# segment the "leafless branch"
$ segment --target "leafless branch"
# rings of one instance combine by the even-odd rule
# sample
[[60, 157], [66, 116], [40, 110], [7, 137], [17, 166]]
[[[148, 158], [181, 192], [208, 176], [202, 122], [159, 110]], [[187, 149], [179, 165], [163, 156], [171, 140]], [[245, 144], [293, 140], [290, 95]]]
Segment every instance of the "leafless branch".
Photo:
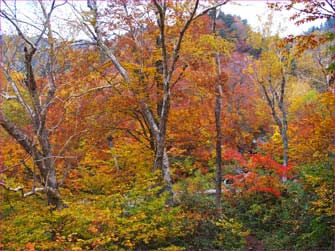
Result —
[[88, 90], [77, 94], [73, 94], [68, 97], [65, 101], [67, 101], [71, 99], [81, 97], [85, 95], [87, 95], [93, 92], [104, 90], [104, 89], [115, 88], [115, 83], [114, 85], [108, 84], [109, 85], [100, 86], [89, 89]]
[[21, 191], [21, 196], [24, 197], [23, 188], [22, 186], [19, 186], [15, 188], [13, 188], [7, 185], [2, 181], [0, 181], [0, 186], [6, 189], [6, 190], [16, 192]]
[[67, 140], [63, 145], [61, 149], [59, 150], [57, 155], [60, 156], [64, 153], [63, 152], [67, 146], [72, 140], [74, 138], [79, 135], [88, 131], [88, 129], [84, 129], [86, 130], [83, 130], [70, 136]]
[[18, 34], [26, 43], [30, 45], [31, 48], [35, 48], [34, 44], [25, 36], [19, 27], [15, 21], [14, 23], [15, 18], [14, 17], [10, 17], [5, 11], [1, 10], [0, 11], [0, 18], [1, 16], [3, 17], [11, 23], [14, 27], [18, 33]]
[[325, 0], [326, 2], [334, 12], [333, 15], [334, 17], [335, 9], [334, 4], [331, 2], [333, 1]]
[[9, 191], [18, 192], [20, 191], [21, 193], [21, 197], [24, 198], [25, 198], [34, 194], [37, 192], [45, 191], [49, 190], [53, 190], [53, 189], [49, 187], [45, 188], [46, 187], [33, 188], [31, 191], [24, 193], [23, 189], [25, 189], [21, 186], [19, 186], [15, 188], [13, 188], [7, 185], [2, 181], [0, 181], [0, 186], [1, 186], [7, 190]]
[[20, 105], [22, 105], [28, 113], [30, 116], [32, 120], [33, 118], [34, 113], [32, 109], [23, 98], [23, 97], [17, 86], [15, 82], [10, 75], [6, 69], [4, 69], [4, 72], [7, 79], [10, 85], [16, 96], [18, 101], [19, 101]]
[[72, 169], [72, 165], [69, 161], [67, 164], [67, 166], [63, 174], [61, 181], [59, 185], [60, 186], [62, 187], [64, 185], [65, 181], [65, 180], [67, 176], [70, 171], [71, 167]]
[[185, 65], [184, 66], [182, 70], [179, 74], [175, 81], [171, 84], [171, 88], [172, 90], [174, 86], [184, 77], [186, 69], [187, 69], [188, 65], [187, 64]]
[[2, 97], [7, 100], [17, 100], [17, 96], [12, 96], [7, 93], [1, 93], [1, 97]]
[[210, 11], [218, 8], [219, 7], [220, 7], [228, 3], [231, 0], [227, 0], [223, 2], [210, 7], [203, 10], [192, 19], [195, 20], [200, 17], [206, 14]]
[[27, 157], [18, 163], [4, 168], [0, 169], [0, 173], [2, 173], [6, 172], [6, 171], [16, 167], [18, 167], [23, 164], [26, 163], [24, 162], [31, 158], [31, 156], [29, 156]]

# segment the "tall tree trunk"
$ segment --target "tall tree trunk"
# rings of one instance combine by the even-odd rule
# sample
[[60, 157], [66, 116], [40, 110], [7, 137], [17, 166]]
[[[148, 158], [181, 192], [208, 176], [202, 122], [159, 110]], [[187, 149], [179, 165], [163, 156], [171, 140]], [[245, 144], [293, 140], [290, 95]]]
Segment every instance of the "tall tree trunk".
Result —
[[222, 142], [221, 121], [222, 99], [222, 89], [221, 85], [217, 85], [216, 92], [216, 105], [215, 110], [216, 130], [217, 134], [216, 147], [216, 206], [217, 214], [220, 216], [222, 213], [221, 199], [222, 181], [222, 160], [221, 153], [222, 151], [221, 146]]
[[[176, 68], [183, 39], [186, 32], [193, 21], [206, 14], [210, 11], [229, 2], [228, 0], [203, 10], [198, 14], [196, 14], [199, 6], [199, 0], [196, 0], [188, 18], [184, 23], [175, 42], [175, 45], [171, 54], [169, 53], [166, 38], [166, 12], [168, 8], [167, 2], [154, 0], [153, 3], [156, 9], [157, 23], [159, 30], [159, 37], [156, 44], [161, 48], [162, 57], [160, 61], [156, 61], [157, 72], [162, 72], [162, 82], [163, 86], [158, 83], [156, 90], [163, 89], [163, 97], [162, 101], [158, 96], [156, 108], [159, 116], [156, 122], [149, 106], [148, 100], [140, 100], [143, 113], [149, 125], [151, 132], [155, 139], [155, 158], [153, 166], [153, 170], [158, 169], [162, 170], [165, 182], [166, 181], [168, 189], [173, 195], [168, 160], [168, 156], [166, 152], [166, 131], [170, 105], [170, 88], [171, 80]], [[125, 81], [130, 84], [131, 80], [126, 69], [122, 65], [117, 58], [108, 48], [103, 42], [98, 20], [97, 4], [97, 0], [87, 0], [87, 4], [91, 11], [95, 20], [94, 25], [93, 23], [95, 33], [94, 35], [91, 30], [90, 32], [100, 48], [112, 62]]]
[[[217, 132], [216, 139], [216, 199], [215, 201], [217, 213], [218, 216], [221, 216], [222, 212], [222, 207], [221, 203], [222, 191], [222, 151], [221, 147], [222, 143], [221, 118], [222, 104], [222, 87], [220, 83], [221, 81], [221, 75], [222, 73], [221, 68], [220, 57], [219, 53], [215, 53], [215, 63], [217, 79], [216, 94], [215, 118], [216, 124], [216, 134]], [[216, 38], [216, 19], [217, 11], [215, 7], [213, 15], [212, 33]]]
[[[287, 116], [285, 107], [284, 102], [285, 93], [286, 89], [286, 78], [284, 74], [284, 70], [282, 68], [282, 76], [280, 93], [280, 97], [278, 103], [279, 108], [282, 114], [282, 124], [281, 133], [283, 148], [283, 167], [286, 173], [286, 171], [288, 164], [288, 138], [287, 133], [288, 127]], [[287, 177], [285, 173], [282, 178], [283, 183], [287, 181]]]
[[[157, 87], [156, 93], [156, 97], [157, 101], [156, 105], [157, 117], [159, 118], [161, 114], [163, 102], [162, 96], [163, 92], [163, 69], [162, 60], [157, 60], [155, 63], [156, 68], [155, 77], [154, 77], [156, 84], [156, 89]], [[161, 46], [161, 44], [157, 42], [157, 46]], [[159, 41], [159, 39], [156, 40]]]
[[48, 138], [48, 134], [44, 128], [39, 137], [39, 142], [41, 146], [42, 150], [42, 158], [35, 158], [35, 163], [40, 161], [43, 165], [39, 167], [44, 183], [43, 185], [46, 187], [46, 191], [48, 200], [48, 204], [54, 206], [58, 209], [62, 209], [63, 205], [60, 194], [58, 189], [58, 185], [54, 160], [50, 144]]
[[[279, 127], [282, 141], [283, 149], [283, 167], [286, 171], [288, 164], [288, 157], [289, 159], [288, 150], [288, 139], [287, 132], [288, 128], [287, 115], [285, 107], [285, 102], [286, 80], [285, 73], [282, 67], [281, 71], [282, 77], [281, 79], [280, 90], [276, 91], [272, 86], [273, 79], [269, 78], [268, 81], [270, 88], [267, 88], [262, 80], [257, 80], [262, 89], [266, 99], [269, 107], [270, 107], [272, 116], [277, 126]], [[287, 176], [284, 174], [282, 178], [283, 183], [287, 181]], [[281, 116], [277, 112], [276, 106], [280, 110]]]
[[[12, 136], [23, 148], [28, 154], [32, 156], [35, 164], [38, 168], [42, 179], [41, 180], [42, 185], [45, 187], [45, 191], [47, 195], [48, 204], [53, 206], [57, 209], [61, 209], [65, 206], [61, 198], [58, 188], [57, 177], [52, 154], [49, 152], [45, 154], [38, 149], [34, 143], [25, 133], [6, 118], [3, 113], [0, 113], [0, 124], [8, 134]], [[45, 145], [40, 147], [42, 151], [49, 147]], [[44, 144], [48, 141], [44, 139]]]
[[[175, 195], [173, 192], [172, 188], [172, 184], [170, 168], [168, 155], [166, 150], [165, 143], [163, 145], [160, 140], [162, 139], [160, 136], [159, 132], [159, 128], [156, 122], [153, 114], [146, 103], [142, 102], [141, 103], [141, 110], [143, 111], [143, 115], [145, 118], [146, 122], [148, 125], [150, 132], [151, 135], [154, 135], [155, 143], [155, 160], [154, 164], [153, 171], [157, 169], [161, 170], [165, 184], [162, 190], [167, 192], [171, 195], [171, 199], [167, 202], [171, 205], [173, 201], [173, 199]], [[160, 154], [161, 158], [159, 159], [157, 158]], [[159, 151], [159, 153], [156, 152]]]
[[163, 189], [165, 191], [169, 194], [169, 195], [168, 202], [167, 200], [168, 205], [173, 206], [175, 195], [172, 188], [172, 183], [170, 170], [169, 159], [166, 150], [166, 148], [164, 148], [163, 155], [163, 164], [162, 168], [164, 180], [166, 184], [165, 185]]
[[45, 169], [49, 170], [48, 171], [47, 177], [43, 177], [46, 179], [47, 179], [47, 192], [46, 190], [47, 194], [48, 204], [53, 206], [57, 209], [60, 210], [66, 206], [63, 202], [61, 198], [61, 196], [59, 192], [57, 180], [56, 171], [53, 165], [52, 165]]
[[[13, 123], [0, 111], [0, 124], [8, 134], [14, 138], [32, 158], [39, 170], [41, 179], [40, 182], [43, 187], [35, 188], [35, 179], [31, 195], [38, 191], [44, 191], [47, 195], [48, 204], [53, 206], [58, 209], [62, 209], [64, 205], [59, 192], [58, 187], [55, 165], [55, 161], [49, 139], [49, 134], [46, 126], [47, 118], [47, 114], [55, 96], [56, 86], [55, 82], [54, 69], [55, 60], [53, 32], [51, 28], [51, 15], [55, 8], [55, 1], [52, 1], [51, 8], [48, 12], [41, 0], [39, 3], [44, 17], [44, 28], [39, 36], [37, 36], [37, 40], [33, 43], [29, 40], [15, 23], [17, 21], [3, 13], [4, 17], [13, 24], [17, 31], [19, 36], [25, 41], [24, 52], [25, 77], [23, 81], [29, 94], [29, 102], [23, 98], [15, 82], [8, 78], [8, 80], [16, 96], [18, 103], [23, 106], [30, 117], [33, 130], [33, 136], [29, 137], [17, 126]], [[48, 76], [48, 84], [46, 89], [46, 93], [43, 93], [43, 88], [38, 88], [32, 61], [35, 54], [39, 47], [39, 41], [47, 34], [48, 42], [48, 58], [46, 65]]]
[[[287, 169], [288, 165], [288, 144], [287, 127], [286, 115], [285, 113], [283, 120], [283, 124], [281, 134], [282, 141], [283, 147], [283, 168], [286, 169]], [[287, 177], [285, 173], [282, 178], [282, 181], [285, 182], [287, 181]]]
[[114, 137], [110, 136], [108, 137], [107, 138], [107, 139], [110, 149], [112, 152], [112, 156], [114, 160], [114, 164], [117, 171], [119, 171], [119, 166], [117, 157], [115, 153], [113, 152], [114, 150], [113, 138]]

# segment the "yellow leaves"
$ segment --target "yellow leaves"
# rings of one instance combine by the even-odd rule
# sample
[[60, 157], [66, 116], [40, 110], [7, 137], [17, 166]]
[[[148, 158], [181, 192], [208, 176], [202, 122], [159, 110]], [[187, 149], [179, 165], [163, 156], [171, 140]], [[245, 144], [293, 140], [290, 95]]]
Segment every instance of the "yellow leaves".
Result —
[[187, 249], [185, 248], [180, 246], [170, 245], [172, 246], [168, 246], [164, 248], [160, 248], [159, 250], [175, 251], [183, 250]]
[[290, 106], [290, 110], [293, 111], [297, 111], [299, 106], [300, 106], [305, 99], [306, 95], [311, 91], [310, 85], [305, 81], [303, 81], [297, 78], [292, 78], [292, 77], [288, 79], [287, 84], [287, 99], [291, 105]]
[[[315, 91], [309, 91], [306, 95], [297, 98], [297, 99], [292, 105], [290, 111], [290, 124], [289, 128], [290, 144], [290, 158], [298, 163], [309, 163], [319, 161], [323, 161], [329, 158], [333, 152], [333, 115], [334, 103], [332, 94], [328, 93], [319, 94]], [[302, 142], [301, 138], [305, 139]]]
[[73, 251], [79, 251], [84, 250], [80, 247], [75, 246], [70, 249]]
[[168, 150], [168, 153], [174, 156], [178, 156], [182, 155], [186, 153], [186, 150], [184, 149], [179, 148], [175, 147], [170, 147], [172, 148]]
[[24, 77], [25, 77], [23, 72], [17, 72], [15, 71], [11, 73], [11, 77], [15, 82], [19, 82], [23, 81]]
[[280, 131], [278, 126], [274, 126], [275, 130], [275, 131], [272, 136], [271, 139], [274, 143], [279, 144], [282, 142]]
[[248, 236], [250, 233], [250, 231], [248, 230], [244, 230], [244, 228], [243, 224], [237, 221], [233, 218], [228, 218], [224, 217], [226, 218], [221, 219], [216, 222], [215, 223], [216, 226], [220, 228], [223, 234], [222, 233], [219, 237], [219, 241], [228, 241], [226, 240], [229, 235], [230, 239], [231, 237], [234, 239], [240, 239], [240, 238]]
[[254, 48], [260, 48], [264, 45], [262, 45], [263, 39], [260, 33], [258, 33], [250, 31], [248, 35], [249, 35], [248, 37], [248, 41], [252, 44]]
[[218, 53], [221, 53], [225, 55], [229, 55], [232, 49], [233, 49], [233, 45], [225, 39], [217, 37], [214, 36], [209, 34], [205, 34], [200, 36], [198, 43], [200, 47], [206, 47], [211, 51]]
[[267, 77], [264, 77], [270, 75], [272, 79], [276, 79], [275, 78], [280, 76], [282, 67], [284, 67], [281, 63], [279, 58], [275, 51], [271, 50], [267, 51], [264, 51], [261, 56], [261, 58], [259, 62], [259, 67], [260, 65], [261, 72], [260, 72], [263, 78], [267, 79]]
[[318, 151], [317, 151], [313, 153], [313, 158], [319, 158], [324, 156]]
[[322, 104], [332, 112], [334, 111], [334, 102], [335, 102], [334, 98], [334, 94], [330, 92], [326, 92], [322, 94], [321, 93], [319, 97], [318, 98], [318, 99], [321, 103]]
[[129, 240], [127, 240], [122, 243], [122, 244], [129, 248], [133, 248], [135, 245]]
[[332, 216], [334, 215], [333, 204], [333, 197], [334, 193], [332, 185], [322, 178], [314, 175], [305, 175], [305, 178], [308, 184], [310, 184], [314, 189], [315, 194], [317, 195], [317, 199], [311, 202], [312, 207], [311, 210], [313, 214], [321, 216], [324, 215], [328, 216]]
[[252, 75], [253, 74], [255, 73], [253, 68], [252, 64], [249, 64], [246, 69], [243, 69], [242, 73], [245, 74], [247, 73]]
[[226, 40], [215, 36], [211, 34], [202, 34], [197, 38], [195, 38], [191, 35], [187, 35], [183, 44], [183, 48], [182, 49], [181, 54], [192, 58], [193, 62], [196, 60], [200, 60], [204, 62], [209, 62], [214, 65], [214, 57], [215, 53], [219, 53], [225, 56], [229, 56], [233, 48], [232, 44]]

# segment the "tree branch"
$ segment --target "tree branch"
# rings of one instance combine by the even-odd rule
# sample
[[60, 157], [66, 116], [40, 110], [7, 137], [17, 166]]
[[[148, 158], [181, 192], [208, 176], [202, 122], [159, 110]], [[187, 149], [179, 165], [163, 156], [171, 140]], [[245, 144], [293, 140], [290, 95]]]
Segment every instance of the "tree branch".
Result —
[[33, 120], [34, 116], [33, 110], [32, 109], [23, 98], [20, 91], [15, 82], [10, 75], [6, 69], [4, 69], [4, 72], [7, 79], [11, 87], [15, 94], [18, 101], [25, 109], [29, 115], [32, 120]]
[[228, 3], [229, 2], [231, 1], [229, 0], [227, 0], [223, 2], [210, 7], [202, 11], [193, 18], [193, 20], [195, 20], [202, 16], [206, 14], [210, 11], [217, 8], [222, 6]]
[[15, 28], [18, 33], [18, 34], [26, 43], [30, 45], [31, 48], [35, 48], [34, 44], [27, 38], [26, 37], [23, 33], [19, 27], [12, 19], [16, 20], [15, 19], [13, 16], [13, 18], [9, 16], [8, 15], [5, 11], [1, 10], [0, 11], [0, 17], [2, 16], [12, 24]]

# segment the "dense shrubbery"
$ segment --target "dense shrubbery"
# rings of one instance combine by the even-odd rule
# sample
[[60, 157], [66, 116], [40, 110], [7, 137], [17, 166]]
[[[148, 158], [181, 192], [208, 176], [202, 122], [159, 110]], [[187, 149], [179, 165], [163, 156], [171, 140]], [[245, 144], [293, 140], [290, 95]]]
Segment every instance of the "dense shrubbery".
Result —
[[128, 185], [132, 188], [124, 192], [109, 193], [103, 185], [110, 177], [96, 176], [86, 177], [87, 181], [81, 192], [73, 193], [67, 189], [61, 190], [69, 207], [60, 211], [52, 211], [47, 207], [43, 198], [36, 196], [22, 200], [17, 193], [7, 192], [3, 194], [5, 200], [2, 206], [2, 248], [12, 250], [22, 249], [29, 250], [54, 249], [69, 250], [116, 249], [120, 250], [157, 249], [175, 250], [190, 249], [222, 249], [229, 250], [243, 249], [247, 247], [246, 237], [251, 234], [263, 241], [263, 246], [267, 249], [333, 249], [332, 235], [333, 231], [332, 188], [332, 168], [330, 163], [312, 165], [300, 167], [300, 176], [286, 183], [280, 196], [265, 192], [241, 193], [233, 196], [228, 194], [223, 201], [223, 216], [217, 217], [213, 198], [202, 192], [213, 185], [211, 174], [204, 175], [199, 172], [176, 184], [177, 204], [171, 208], [166, 205], [167, 194], [155, 197], [162, 187], [154, 186], [155, 175], [145, 175], [137, 182]]
[[82, 187], [83, 191], [73, 194], [68, 190], [64, 189], [61, 193], [66, 194], [65, 201], [69, 207], [59, 211], [53, 211], [45, 205], [45, 201], [37, 196], [21, 200], [17, 194], [13, 193], [4, 194], [7, 201], [2, 207], [3, 217], [2, 237], [3, 249], [59, 249], [63, 250], [67, 249], [76, 250], [84, 249], [88, 250], [97, 249], [119, 250], [138, 249], [223, 249], [241, 248], [245, 244], [243, 236], [247, 234], [241, 224], [233, 218], [224, 217], [220, 219], [216, 218], [213, 200], [206, 195], [197, 194], [198, 189], [194, 189], [194, 185], [200, 187], [199, 183], [203, 178], [199, 176], [181, 184], [182, 188], [178, 196], [178, 204], [172, 208], [166, 206], [166, 194], [157, 198], [156, 194], [162, 188], [158, 186], [152, 187], [154, 176], [141, 179], [140, 183], [133, 183], [129, 192], [109, 194], [104, 192], [101, 188], [104, 183], [103, 177], [97, 178], [93, 176], [87, 179], [87, 187]]
[[334, 228], [333, 221], [333, 190], [332, 186], [333, 178], [332, 167], [331, 163], [320, 164], [298, 167], [300, 175], [294, 179], [287, 182], [281, 195], [279, 198], [270, 193], [255, 193], [249, 196], [245, 196], [238, 198], [227, 198], [224, 203], [224, 208], [229, 214], [234, 216], [256, 235], [258, 239], [263, 240], [264, 247], [271, 250], [280, 250], [284, 249], [299, 250], [310, 250], [317, 249], [332, 250], [334, 246], [333, 239]]

